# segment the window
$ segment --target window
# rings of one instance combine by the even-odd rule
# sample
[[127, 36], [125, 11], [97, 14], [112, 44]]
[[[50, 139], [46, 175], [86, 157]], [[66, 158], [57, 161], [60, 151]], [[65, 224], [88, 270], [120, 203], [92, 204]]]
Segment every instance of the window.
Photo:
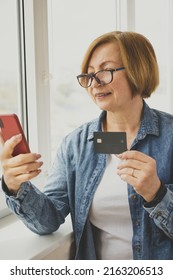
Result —
[[146, 100], [149, 105], [160, 110], [169, 112], [173, 114], [173, 99], [172, 95], [173, 89], [173, 82], [172, 78], [173, 74], [173, 0], [167, 0], [164, 1], [160, 0], [145, 0], [147, 1], [139, 0], [115, 0], [116, 4], [116, 28], [119, 30], [126, 30], [135, 31], [141, 33], [148, 38], [151, 42], [155, 50], [157, 57], [159, 66], [160, 74], [160, 84], [156, 91], [150, 98]]
[[19, 54], [18, 45], [17, 22], [17, 12], [16, 1], [6, 0], [0, 0], [0, 32], [1, 36], [0, 53], [0, 100], [1, 100], [0, 105], [0, 114], [7, 113], [15, 113], [19, 114], [20, 110], [20, 102], [19, 85], [20, 81], [19, 76]]
[[173, 46], [172, 39], [173, 41], [172, 28], [172, 17], [173, 15], [172, 0], [164, 0], [166, 1], [158, 0], [145, 0], [147, 1], [139, 0], [135, 0], [135, 17], [134, 21], [135, 25], [135, 31], [139, 32], [145, 35], [151, 42], [155, 50], [158, 61], [159, 66], [160, 78], [160, 85], [156, 91], [147, 102], [153, 107], [157, 108], [163, 111], [172, 112], [173, 108], [172, 89], [172, 77], [171, 68], [173, 64], [171, 66], [172, 61], [171, 59], [173, 50]]
[[77, 0], [73, 1], [65, 0], [62, 1], [53, 0], [48, 1], [49, 7], [49, 38], [51, 70], [52, 75], [50, 100], [51, 104], [51, 138], [52, 142], [51, 146], [52, 150], [52, 158], [53, 158], [56, 150], [63, 137], [81, 124], [94, 118], [100, 113], [99, 110], [87, 94], [86, 90], [82, 89], [78, 84], [76, 77], [80, 72], [81, 63], [86, 50], [93, 39], [105, 32], [111, 31], [115, 29], [116, 22], [115, 15], [115, 0], [109, 0], [109, 4], [105, 1], [96, 0], [94, 1], [90, 0], [86, 1]]
[[[20, 68], [19, 70], [20, 62], [19, 57], [18, 26], [17, 3], [16, 1], [6, 0], [0, 0], [0, 32], [1, 36], [0, 51], [0, 74], [1, 72], [0, 79], [0, 114], [5, 114], [16, 113], [21, 120], [22, 112], [21, 100], [20, 89]], [[4, 215], [6, 206], [5, 205], [4, 196], [2, 199], [0, 194], [0, 216]]]
[[[47, 14], [46, 1], [40, 0], [35, 1], [21, 0], [4, 0], [0, 2], [0, 25], [3, 44], [0, 45], [1, 68], [4, 75], [0, 77], [0, 94], [2, 92], [3, 98], [3, 103], [1, 99], [0, 109], [1, 113], [16, 113], [19, 117], [30, 144], [31, 151], [41, 153], [44, 164], [43, 173], [33, 181], [40, 189], [44, 185], [45, 179], [47, 176], [47, 170], [50, 165], [49, 156], [50, 152], [49, 143], [49, 109], [46, 110], [47, 106], [49, 107], [49, 88], [47, 85], [44, 75], [47, 70], [45, 62], [48, 58], [45, 46], [47, 42], [46, 32], [47, 28], [47, 24], [45, 14]], [[0, 189], [0, 218], [9, 212], [6, 206], [4, 196]], [[3, 94], [1, 88], [6, 90], [6, 94]], [[47, 127], [45, 124], [47, 121]]]

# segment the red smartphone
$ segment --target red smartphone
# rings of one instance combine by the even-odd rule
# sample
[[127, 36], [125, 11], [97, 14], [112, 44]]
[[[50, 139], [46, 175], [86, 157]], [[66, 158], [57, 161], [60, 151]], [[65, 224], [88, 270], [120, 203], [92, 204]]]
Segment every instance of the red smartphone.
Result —
[[15, 156], [19, 154], [21, 154], [30, 153], [30, 149], [23, 131], [22, 127], [18, 118], [16, 114], [11, 114], [7, 115], [0, 115], [0, 123], [1, 135], [4, 142], [5, 142], [10, 138], [15, 135], [20, 134], [22, 134], [22, 139], [20, 143], [14, 148], [14, 151], [12, 155]]

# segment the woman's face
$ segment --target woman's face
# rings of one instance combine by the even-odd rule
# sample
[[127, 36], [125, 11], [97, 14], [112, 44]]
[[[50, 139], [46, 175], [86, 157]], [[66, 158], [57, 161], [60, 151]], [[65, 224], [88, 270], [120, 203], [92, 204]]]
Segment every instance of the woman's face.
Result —
[[[126, 70], [120, 70], [122, 71], [113, 72], [113, 79], [111, 83], [106, 85], [99, 85], [94, 78], [91, 85], [88, 89], [88, 92], [91, 96], [94, 101], [99, 107], [100, 109], [113, 112], [123, 109], [130, 105], [129, 102], [132, 101], [132, 93], [128, 81], [126, 77]], [[117, 43], [111, 42], [113, 43], [106, 43], [98, 47], [93, 53], [89, 62], [88, 73], [96, 73], [97, 71], [104, 70], [114, 69], [123, 66], [122, 61], [120, 55], [119, 47]]]

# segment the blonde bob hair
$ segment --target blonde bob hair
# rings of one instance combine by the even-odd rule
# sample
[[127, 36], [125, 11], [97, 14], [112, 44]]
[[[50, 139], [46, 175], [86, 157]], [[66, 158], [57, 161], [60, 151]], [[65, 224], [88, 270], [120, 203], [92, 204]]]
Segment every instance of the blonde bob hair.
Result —
[[147, 38], [140, 34], [135, 32], [128, 32], [114, 31], [102, 35], [95, 39], [90, 45], [84, 57], [81, 68], [82, 73], [87, 73], [90, 60], [93, 53], [95, 49], [101, 45], [114, 42], [118, 44], [123, 65], [126, 71], [126, 75], [133, 95], [140, 94], [142, 98], [146, 98], [150, 97], [151, 93], [155, 90], [159, 83], [159, 73], [157, 61], [155, 53], [153, 48], [151, 44]]

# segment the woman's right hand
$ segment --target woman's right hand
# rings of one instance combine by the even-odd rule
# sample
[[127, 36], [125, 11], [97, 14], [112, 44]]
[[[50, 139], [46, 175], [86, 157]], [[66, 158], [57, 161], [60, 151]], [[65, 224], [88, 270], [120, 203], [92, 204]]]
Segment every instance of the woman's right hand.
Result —
[[22, 135], [21, 134], [14, 136], [8, 140], [4, 143], [1, 155], [2, 170], [2, 174], [4, 179], [4, 181], [10, 191], [14, 193], [17, 193], [22, 183], [30, 180], [37, 176], [41, 171], [40, 168], [44, 162], [38, 161], [42, 155], [34, 153], [21, 154], [14, 157], [12, 157], [13, 152], [14, 148], [22, 139]]

